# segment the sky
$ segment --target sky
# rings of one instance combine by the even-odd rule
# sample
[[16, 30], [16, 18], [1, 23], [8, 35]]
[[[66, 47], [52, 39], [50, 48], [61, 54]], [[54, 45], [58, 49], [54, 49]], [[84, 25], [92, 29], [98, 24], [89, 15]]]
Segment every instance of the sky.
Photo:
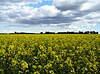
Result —
[[58, 32], [75, 31], [98, 31], [100, 34], [100, 0], [0, 0], [0, 33], [14, 33], [15, 31], [18, 32], [27, 32], [36, 33], [48, 31], [54, 32]]

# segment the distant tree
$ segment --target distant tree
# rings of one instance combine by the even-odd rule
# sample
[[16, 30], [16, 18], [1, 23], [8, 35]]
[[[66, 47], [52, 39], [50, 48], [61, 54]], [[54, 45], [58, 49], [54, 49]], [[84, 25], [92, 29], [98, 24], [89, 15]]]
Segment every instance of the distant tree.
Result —
[[43, 34], [57, 34], [54, 32], [47, 32], [47, 31]]
[[79, 34], [83, 34], [83, 32], [79, 31]]
[[90, 34], [93, 34], [93, 31], [90, 31]]
[[17, 33], [15, 30], [15, 35]]
[[43, 34], [43, 32], [40, 32], [40, 34]]
[[67, 34], [67, 32], [59, 32], [56, 34]]
[[89, 31], [85, 31], [84, 34], [89, 34], [90, 32]]
[[98, 32], [95, 32], [95, 34], [98, 34]]

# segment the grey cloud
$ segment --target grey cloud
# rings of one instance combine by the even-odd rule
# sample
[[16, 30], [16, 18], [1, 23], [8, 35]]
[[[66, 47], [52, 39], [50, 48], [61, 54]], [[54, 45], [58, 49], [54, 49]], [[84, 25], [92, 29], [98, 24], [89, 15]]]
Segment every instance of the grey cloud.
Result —
[[[77, 17], [81, 17], [88, 14], [92, 12], [96, 12], [100, 11], [100, 1], [98, 0], [97, 0], [95, 4], [95, 0], [53, 0], [53, 3], [56, 7], [57, 8], [62, 11], [67, 11], [68, 10], [75, 11], [75, 13], [72, 13]], [[88, 10], [84, 10], [82, 11], [81, 9], [83, 4], [85, 4], [86, 3], [90, 3], [90, 4], [94, 6], [92, 8], [91, 6]], [[87, 5], [86, 8], [88, 7]], [[60, 5], [60, 3], [61, 3], [61, 4]]]
[[18, 23], [23, 24], [37, 25], [42, 24], [55, 24], [66, 23], [70, 23], [75, 21], [79, 21], [71, 17], [66, 17], [60, 16], [56, 16], [54, 17], [48, 17], [36, 19], [33, 18], [29, 19], [22, 19], [17, 21]]
[[80, 5], [80, 4], [69, 5], [68, 4], [61, 6], [57, 6], [57, 8], [63, 11], [70, 10], [74, 10], [79, 9]]
[[58, 9], [62, 11], [71, 10], [79, 10], [82, 4], [88, 2], [85, 0], [81, 0], [83, 1], [80, 0], [75, 1], [77, 0], [62, 0], [63, 1], [65, 2], [61, 2], [60, 6], [59, 3], [61, 0], [59, 1], [59, 0], [54, 1], [56, 0], [54, 0], [53, 3], [53, 5], [57, 7]]
[[19, 15], [17, 14], [13, 14], [11, 15], [7, 15], [10, 17], [8, 18], [15, 19], [16, 17], [19, 18]]
[[6, 22], [8, 18], [8, 16], [6, 15], [4, 15], [0, 13], [0, 22]]

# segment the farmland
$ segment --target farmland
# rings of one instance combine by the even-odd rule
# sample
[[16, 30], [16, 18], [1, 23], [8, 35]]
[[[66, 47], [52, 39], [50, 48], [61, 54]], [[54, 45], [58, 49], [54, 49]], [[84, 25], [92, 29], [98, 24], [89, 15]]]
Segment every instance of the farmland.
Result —
[[72, 34], [51, 34], [41, 34], [43, 35], [37, 34], [16, 34], [1, 34], [0, 37], [0, 74], [100, 74], [100, 36], [99, 34], [95, 35], [87, 34], [76, 34], [72, 35]]

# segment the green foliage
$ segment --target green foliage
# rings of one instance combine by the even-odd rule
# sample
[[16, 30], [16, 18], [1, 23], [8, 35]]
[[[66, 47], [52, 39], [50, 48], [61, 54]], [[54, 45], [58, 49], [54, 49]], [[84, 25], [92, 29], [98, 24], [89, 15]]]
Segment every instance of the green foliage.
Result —
[[15, 35], [0, 35], [0, 74], [100, 74], [100, 35], [70, 35], [57, 35], [59, 34], [52, 35], [54, 34], [48, 35], [42, 34], [44, 35], [28, 35], [22, 34], [24, 35], [17, 34]]

